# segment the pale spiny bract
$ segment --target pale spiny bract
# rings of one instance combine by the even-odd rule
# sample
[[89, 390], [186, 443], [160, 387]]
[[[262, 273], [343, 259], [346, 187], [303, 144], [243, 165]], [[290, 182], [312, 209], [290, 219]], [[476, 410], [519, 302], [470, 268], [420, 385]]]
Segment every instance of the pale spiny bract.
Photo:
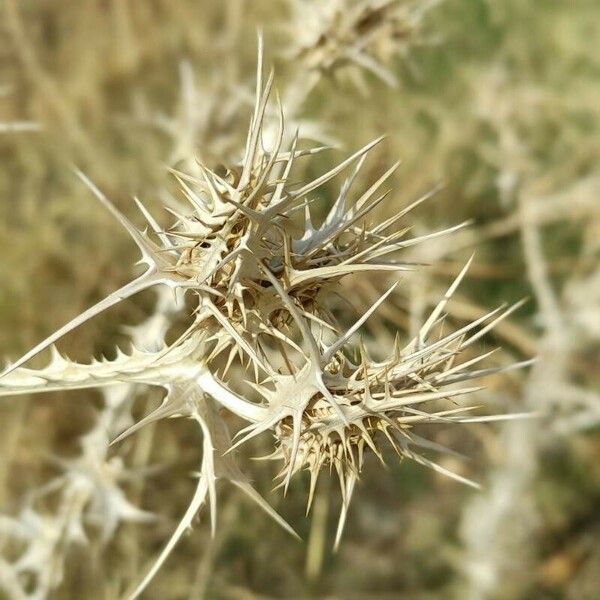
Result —
[[[228, 480], [247, 494], [284, 528], [296, 534], [256, 491], [238, 465], [233, 450], [259, 434], [270, 430], [276, 443], [271, 459], [281, 460], [280, 485], [286, 489], [293, 474], [306, 469], [310, 474], [309, 510], [320, 470], [328, 468], [337, 472], [343, 501], [335, 543], [339, 543], [354, 487], [362, 469], [364, 454], [370, 451], [383, 460], [382, 450], [386, 442], [398, 453], [470, 485], [477, 485], [419, 454], [419, 449], [444, 450], [412, 432], [418, 423], [454, 423], [497, 420], [521, 415], [469, 417], [472, 407], [426, 410], [427, 402], [469, 394], [480, 388], [455, 385], [502, 369], [473, 369], [490, 351], [458, 364], [457, 358], [518, 306], [501, 307], [452, 333], [441, 334], [444, 308], [468, 269], [469, 261], [414, 338], [403, 347], [397, 339], [386, 360], [374, 360], [357, 331], [393, 291], [395, 284], [349, 328], [341, 327], [332, 305], [338, 283], [345, 276], [368, 272], [399, 272], [413, 267], [389, 258], [402, 249], [453, 231], [457, 227], [416, 238], [407, 238], [408, 228], [396, 230], [395, 225], [429, 196], [421, 198], [382, 223], [370, 224], [370, 214], [388, 195], [381, 190], [396, 164], [350, 203], [350, 189], [369, 152], [380, 140], [371, 142], [317, 179], [298, 184], [291, 176], [295, 162], [324, 148], [298, 149], [298, 133], [284, 149], [284, 117], [280, 106], [275, 147], [264, 149], [262, 135], [274, 73], [264, 83], [260, 51], [256, 100], [242, 162], [219, 174], [200, 164], [193, 174], [176, 173], [189, 209], [176, 212], [176, 222], [165, 232], [138, 200], [150, 231], [139, 231], [82, 173], [78, 175], [131, 236], [141, 252], [146, 272], [66, 324], [6, 369], [0, 380], [0, 396], [128, 384], [132, 395], [138, 384], [163, 387], [167, 395], [153, 413], [119, 433], [117, 442], [150, 422], [175, 416], [193, 418], [203, 434], [203, 450], [197, 487], [190, 505], [155, 564], [129, 597], [136, 598], [151, 580], [203, 504], [209, 500], [212, 530], [216, 527], [216, 480]], [[193, 298], [192, 325], [171, 345], [163, 341], [167, 323], [178, 309], [162, 295], [159, 305], [167, 321], [148, 328], [163, 339], [133, 346], [127, 354], [119, 350], [116, 359], [80, 364], [64, 358], [52, 344], [100, 312], [141, 291], [159, 285], [172, 289], [181, 312], [183, 294]], [[313, 192], [351, 166], [352, 170], [322, 225], [313, 226], [310, 205], [315, 199]], [[117, 499], [123, 512], [114, 514], [105, 535], [111, 535], [120, 520], [145, 520], [149, 515], [130, 506], [113, 482], [92, 485], [87, 498]], [[22, 365], [46, 348], [52, 348], [52, 361], [43, 369], [29, 369]], [[232, 440], [222, 409], [249, 422]], [[261, 401], [237, 390], [241, 372]]]

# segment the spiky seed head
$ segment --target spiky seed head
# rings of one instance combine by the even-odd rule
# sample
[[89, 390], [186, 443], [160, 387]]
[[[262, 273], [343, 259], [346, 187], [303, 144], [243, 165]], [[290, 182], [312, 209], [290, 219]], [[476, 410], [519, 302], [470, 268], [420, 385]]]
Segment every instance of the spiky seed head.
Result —
[[[162, 387], [166, 394], [158, 409], [120, 434], [118, 440], [157, 420], [179, 415], [193, 419], [203, 437], [203, 450], [197, 489], [186, 512], [158, 560], [130, 597], [136, 597], [151, 579], [203, 504], [209, 502], [213, 532], [216, 525], [216, 481], [232, 481], [288, 531], [294, 532], [256, 492], [238, 466], [232, 451], [262, 432], [270, 431], [275, 437], [274, 458], [282, 460], [281, 485], [286, 489], [293, 475], [304, 468], [311, 472], [310, 502], [319, 472], [327, 467], [338, 474], [343, 500], [336, 544], [339, 539], [366, 451], [383, 458], [383, 447], [389, 443], [398, 453], [469, 484], [475, 485], [426, 458], [420, 450], [441, 449], [414, 434], [416, 424], [474, 421], [464, 413], [472, 407], [434, 408], [430, 403], [469, 394], [479, 388], [457, 385], [499, 369], [472, 369], [487, 354], [461, 359], [488, 330], [518, 307], [499, 308], [451, 333], [442, 334], [439, 326], [445, 307], [469, 268], [470, 260], [413, 339], [403, 346], [396, 344], [383, 361], [374, 361], [364, 343], [355, 341], [361, 327], [394, 292], [392, 286], [348, 328], [336, 320], [333, 289], [345, 276], [376, 272], [394, 274], [413, 267], [398, 260], [398, 253], [404, 248], [457, 229], [407, 239], [407, 228], [393, 229], [421, 199], [382, 223], [373, 223], [373, 211], [388, 195], [382, 188], [397, 166], [392, 166], [364, 191], [355, 194], [353, 186], [370, 150], [381, 140], [372, 141], [319, 177], [297, 184], [291, 173], [297, 161], [313, 152], [298, 148], [298, 135], [284, 148], [284, 119], [280, 109], [274, 145], [266, 150], [262, 143], [273, 74], [264, 83], [259, 59], [256, 100], [242, 161], [220, 174], [201, 164], [194, 173], [176, 173], [186, 205], [175, 213], [175, 223], [164, 231], [139, 201], [138, 206], [149, 226], [141, 233], [83, 174], [79, 175], [137, 244], [147, 271], [71, 321], [12, 364], [0, 378], [0, 395], [142, 383]], [[162, 340], [119, 353], [115, 359], [75, 364], [54, 351], [48, 367], [34, 371], [23, 366], [28, 360], [94, 316], [138, 292], [158, 285], [166, 286], [193, 303], [190, 327], [169, 345]], [[310, 209], [315, 190], [346, 170], [350, 171], [324, 221], [315, 227]], [[232, 440], [219, 407], [249, 422]], [[239, 382], [245, 381], [261, 398], [251, 397]], [[171, 317], [174, 309], [162, 305], [166, 316]], [[164, 323], [153, 331], [166, 332]]]

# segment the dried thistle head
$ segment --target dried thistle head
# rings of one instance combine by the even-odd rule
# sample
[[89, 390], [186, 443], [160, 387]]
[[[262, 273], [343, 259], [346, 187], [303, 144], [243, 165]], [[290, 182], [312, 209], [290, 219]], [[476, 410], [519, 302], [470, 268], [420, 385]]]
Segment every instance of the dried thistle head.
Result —
[[[127, 231], [140, 249], [147, 271], [71, 321], [12, 364], [0, 379], [0, 395], [140, 383], [164, 388], [163, 403], [151, 414], [119, 433], [118, 441], [150, 422], [173, 416], [189, 417], [197, 423], [204, 440], [198, 485], [189, 507], [157, 561], [131, 596], [136, 596], [147, 585], [204, 502], [210, 502], [213, 531], [216, 524], [216, 481], [227, 480], [242, 490], [291, 533], [291, 529], [256, 492], [237, 464], [234, 450], [261, 433], [270, 431], [275, 440], [274, 459], [282, 460], [281, 485], [287, 488], [294, 473], [307, 468], [311, 478], [310, 503], [319, 472], [328, 467], [337, 471], [344, 502], [336, 542], [340, 539], [349, 503], [367, 451], [382, 457], [382, 448], [387, 443], [400, 454], [471, 484], [421, 455], [421, 449], [437, 449], [436, 445], [419, 437], [413, 430], [420, 423], [448, 423], [491, 419], [464, 415], [470, 408], [430, 409], [428, 403], [467, 394], [479, 388], [456, 385], [500, 369], [473, 369], [488, 353], [460, 362], [465, 350], [517, 307], [497, 309], [457, 331], [443, 334], [440, 326], [446, 304], [467, 272], [470, 260], [414, 338], [404, 345], [398, 341], [383, 360], [376, 360], [361, 341], [355, 342], [361, 327], [394, 290], [394, 285], [348, 327], [339, 322], [334, 292], [342, 277], [377, 272], [392, 274], [414, 267], [397, 259], [401, 249], [428, 241], [458, 228], [412, 238], [402, 224], [407, 214], [428, 197], [420, 198], [384, 222], [372, 223], [372, 210], [388, 196], [382, 188], [394, 170], [395, 164], [365, 190], [354, 194], [353, 183], [376, 139], [316, 179], [297, 183], [292, 175], [295, 163], [324, 149], [299, 149], [297, 134], [284, 149], [284, 117], [280, 107], [274, 146], [263, 148], [263, 132], [274, 74], [263, 81], [262, 63], [259, 59], [256, 100], [242, 161], [216, 173], [200, 163], [194, 173], [176, 173], [186, 203], [169, 228], [163, 229], [138, 200], [138, 204], [149, 230], [141, 232], [81, 173], [80, 177]], [[28, 360], [89, 319], [139, 291], [159, 285], [168, 287], [179, 297], [187, 295], [193, 308], [188, 329], [171, 344], [161, 340], [117, 354], [116, 359], [77, 365], [55, 351], [48, 367], [34, 371], [23, 366]], [[324, 221], [315, 227], [311, 213], [315, 190], [352, 167]], [[232, 439], [220, 409], [236, 414], [249, 423]], [[162, 315], [172, 316], [174, 307], [161, 304]], [[258, 393], [259, 402], [247, 392], [248, 385]]]
[[404, 2], [400, 0], [357, 0], [353, 1], [335, 0], [328, 2], [291, 0], [290, 4], [293, 16], [292, 25], [294, 47], [289, 54], [300, 59], [308, 69], [331, 75], [349, 66], [356, 67], [348, 70], [357, 84], [362, 87], [361, 71], [371, 73], [393, 88], [398, 84], [390, 64], [393, 57], [406, 54], [410, 47], [423, 43], [421, 22], [425, 14], [436, 2]]

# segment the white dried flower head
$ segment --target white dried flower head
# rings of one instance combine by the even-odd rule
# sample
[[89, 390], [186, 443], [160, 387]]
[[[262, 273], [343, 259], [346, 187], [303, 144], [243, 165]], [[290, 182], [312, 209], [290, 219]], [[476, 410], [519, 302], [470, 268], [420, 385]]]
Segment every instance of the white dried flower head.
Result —
[[370, 72], [387, 84], [393, 87], [398, 84], [390, 63], [395, 56], [406, 55], [409, 48], [423, 42], [421, 23], [424, 16], [437, 1], [422, 2], [409, 2], [398, 0], [332, 0], [326, 3], [315, 0], [290, 0], [292, 17], [290, 25], [292, 45], [289, 55], [301, 59], [307, 69], [329, 74], [333, 74], [345, 68], [358, 85], [362, 87], [361, 71]]
[[[349, 275], [377, 272], [394, 273], [414, 267], [391, 258], [404, 248], [434, 239], [460, 227], [409, 239], [408, 228], [395, 229], [405, 216], [428, 197], [421, 198], [382, 223], [372, 223], [372, 212], [388, 195], [381, 189], [396, 167], [391, 167], [363, 192], [354, 195], [352, 187], [369, 151], [380, 141], [374, 140], [316, 179], [298, 183], [291, 175], [295, 162], [323, 149], [299, 150], [297, 134], [288, 148], [283, 148], [284, 118], [280, 107], [275, 145], [265, 150], [262, 136], [274, 74], [264, 82], [259, 59], [256, 100], [242, 162], [217, 173], [200, 164], [196, 174], [176, 173], [189, 209], [176, 214], [174, 224], [164, 231], [138, 201], [152, 233], [139, 231], [82, 173], [80, 177], [133, 238], [140, 250], [147, 271], [58, 330], [9, 367], [0, 379], [0, 395], [129, 384], [161, 386], [167, 393], [157, 410], [119, 434], [118, 441], [151, 421], [181, 415], [195, 420], [203, 437], [203, 451], [197, 487], [188, 509], [151, 571], [130, 595], [134, 598], [145, 588], [205, 501], [209, 501], [213, 531], [216, 525], [216, 481], [228, 480], [254, 500], [285, 529], [294, 532], [255, 491], [237, 464], [234, 449], [267, 430], [275, 436], [274, 458], [282, 460], [281, 484], [287, 488], [293, 474], [307, 467], [314, 487], [319, 470], [328, 467], [337, 471], [344, 499], [337, 538], [339, 542], [352, 492], [363, 465], [363, 453], [371, 451], [380, 456], [386, 442], [400, 454], [443, 472], [447, 471], [418, 453], [420, 448], [438, 449], [411, 431], [418, 423], [447, 423], [504, 418], [464, 416], [470, 408], [428, 409], [427, 403], [473, 392], [476, 387], [456, 387], [460, 383], [501, 369], [472, 369], [490, 353], [460, 362], [461, 354], [518, 306], [497, 309], [457, 331], [442, 335], [439, 326], [447, 303], [467, 271], [470, 260], [412, 341], [402, 347], [398, 341], [384, 361], [375, 361], [364, 345], [354, 342], [362, 325], [393, 292], [394, 285], [349, 328], [337, 320], [333, 293], [340, 280]], [[28, 360], [95, 315], [138, 292], [157, 285], [168, 286], [178, 297], [186, 293], [194, 304], [191, 324], [176, 341], [167, 345], [163, 339], [117, 354], [117, 358], [78, 365], [54, 352], [48, 367], [34, 371], [23, 366]], [[349, 167], [353, 167], [323, 223], [314, 226], [310, 208], [317, 189]], [[249, 422], [233, 444], [221, 408]], [[248, 395], [241, 379], [256, 390], [262, 402]]]

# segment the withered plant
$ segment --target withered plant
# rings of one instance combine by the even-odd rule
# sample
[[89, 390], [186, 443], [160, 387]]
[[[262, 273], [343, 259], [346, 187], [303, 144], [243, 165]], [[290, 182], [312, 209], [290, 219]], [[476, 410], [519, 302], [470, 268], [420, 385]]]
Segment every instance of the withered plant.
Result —
[[[424, 453], [446, 449], [418, 435], [419, 425], [493, 421], [522, 415], [481, 416], [470, 414], [476, 407], [457, 403], [457, 399], [480, 389], [468, 382], [503, 369], [479, 367], [492, 352], [478, 353], [476, 342], [519, 306], [500, 307], [455, 331], [444, 331], [445, 307], [468, 270], [470, 259], [414, 337], [406, 343], [398, 335], [393, 346], [383, 351], [361, 335], [361, 328], [394, 291], [396, 282], [372, 305], [352, 317], [340, 294], [340, 279], [370, 273], [398, 274], [419, 266], [401, 260], [402, 249], [418, 244], [431, 244], [465, 225], [413, 238], [410, 233], [409, 213], [431, 195], [419, 198], [383, 222], [373, 222], [372, 211], [389, 196], [384, 187], [397, 165], [391, 166], [366, 189], [355, 192], [353, 184], [377, 138], [317, 178], [299, 181], [293, 176], [296, 163], [318, 155], [325, 147], [300, 148], [298, 133], [286, 137], [283, 110], [278, 106], [277, 133], [271, 147], [263, 147], [274, 72], [263, 78], [262, 50], [259, 57], [255, 102], [242, 161], [214, 171], [200, 163], [188, 173], [175, 172], [184, 201], [169, 228], [163, 229], [140, 201], [136, 201], [147, 226], [142, 232], [82, 173], [78, 175], [138, 246], [145, 272], [69, 322], [8, 367], [0, 379], [0, 395], [97, 388], [106, 389], [107, 419], [85, 438], [82, 459], [61, 464], [66, 474], [51, 485], [53, 490], [62, 489], [62, 499], [79, 498], [78, 511], [69, 511], [71, 539], [84, 539], [82, 521], [95, 523], [109, 539], [120, 520], [148, 520], [152, 516], [130, 504], [117, 484], [127, 471], [117, 462], [111, 472], [85, 461], [87, 447], [106, 458], [111, 434], [117, 443], [151, 422], [173, 417], [193, 419], [203, 438], [197, 487], [189, 506], [152, 568], [129, 595], [136, 598], [151, 580], [202, 506], [208, 502], [213, 533], [217, 525], [217, 481], [226, 480], [238, 487], [293, 536], [294, 531], [255, 490], [236, 460], [236, 453], [251, 439], [266, 432], [272, 437], [273, 451], [269, 458], [280, 463], [277, 486], [287, 490], [294, 473], [309, 471], [308, 511], [319, 475], [325, 468], [337, 474], [343, 502], [334, 545], [340, 542], [350, 502], [368, 452], [384, 460], [384, 447], [468, 485], [478, 485], [431, 460]], [[54, 346], [62, 337], [100, 313], [142, 291], [157, 286], [162, 290], [156, 314], [132, 333], [132, 347], [113, 358], [78, 364], [61, 355]], [[129, 420], [131, 402], [140, 384], [164, 388], [165, 394], [160, 406], [135, 424]], [[320, 188], [346, 170], [350, 172], [319, 226], [314, 223]], [[185, 313], [189, 326], [169, 343], [165, 334], [175, 316]], [[24, 364], [49, 347], [53, 355], [47, 367], [33, 370]], [[231, 436], [229, 413], [248, 423]], [[38, 537], [22, 535], [34, 552]]]

